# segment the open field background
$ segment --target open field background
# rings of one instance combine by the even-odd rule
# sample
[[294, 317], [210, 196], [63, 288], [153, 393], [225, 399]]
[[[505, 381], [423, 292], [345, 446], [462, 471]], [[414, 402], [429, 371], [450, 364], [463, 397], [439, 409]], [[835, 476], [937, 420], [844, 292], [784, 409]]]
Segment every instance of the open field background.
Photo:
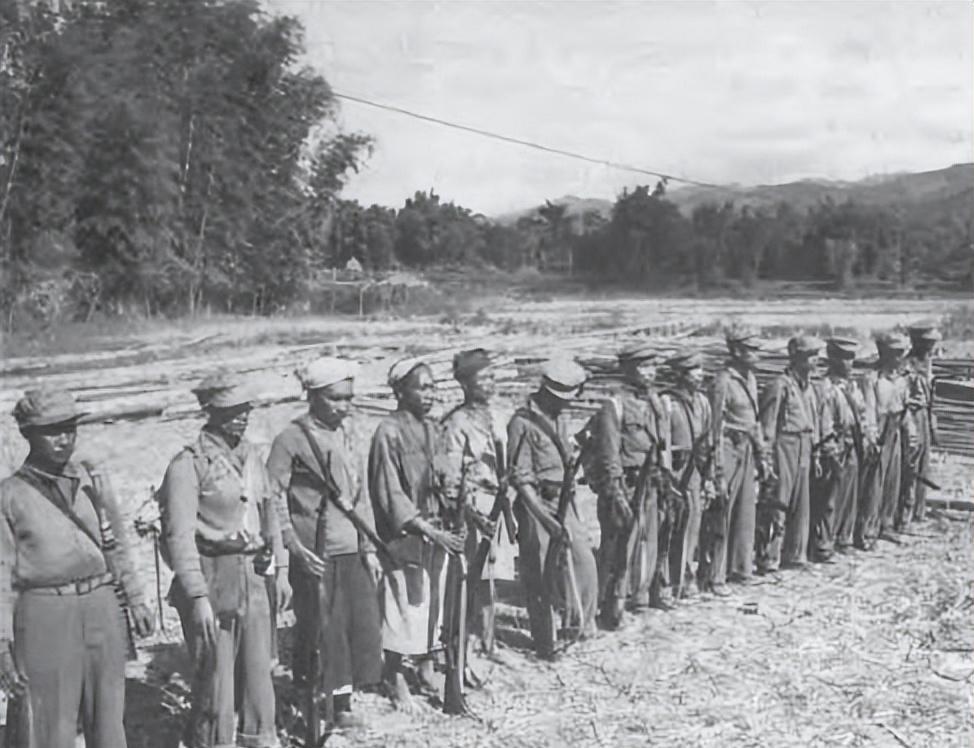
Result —
[[[848, 557], [835, 567], [787, 577], [783, 585], [754, 588], [745, 599], [758, 605], [756, 616], [742, 613], [744, 597], [694, 603], [669, 614], [650, 613], [630, 622], [622, 631], [579, 644], [554, 665], [535, 662], [525, 647], [526, 618], [514, 594], [506, 601], [503, 639], [509, 667], [494, 669], [490, 686], [470, 699], [483, 721], [447, 719], [431, 706], [413, 720], [391, 712], [379, 696], [365, 694], [362, 707], [375, 721], [370, 732], [353, 737], [361, 745], [394, 745], [927, 746], [967, 746], [972, 740], [971, 680], [974, 670], [972, 523], [969, 515], [944, 512], [898, 546], [883, 543], [876, 554]], [[963, 358], [974, 352], [974, 331], [962, 324], [974, 316], [974, 301], [897, 299], [744, 301], [699, 299], [518, 301], [499, 298], [474, 313], [393, 320], [223, 318], [88, 336], [36, 357], [6, 358], [0, 366], [0, 474], [13, 470], [25, 451], [8, 412], [23, 388], [48, 383], [78, 390], [95, 420], [79, 430], [79, 454], [107, 463], [130, 518], [156, 514], [150, 498], [172, 456], [195, 435], [201, 424], [189, 387], [221, 365], [248, 373], [264, 406], [253, 412], [249, 436], [262, 445], [304, 408], [293, 369], [323, 352], [339, 352], [364, 362], [356, 430], [363, 460], [375, 421], [391, 404], [384, 383], [389, 364], [405, 352], [428, 355], [443, 383], [437, 415], [455, 405], [459, 392], [448, 384], [447, 363], [457, 349], [483, 345], [501, 356], [499, 409], [506, 416], [530, 389], [535, 363], [557, 353], [586, 357], [610, 356], [624, 340], [647, 334], [669, 349], [719, 344], [718, 327], [737, 319], [763, 329], [770, 351], [783, 352], [786, 338], [796, 330], [853, 335], [867, 343], [873, 332], [922, 320], [947, 322], [946, 355]], [[165, 608], [167, 631], [155, 636], [131, 668], [128, 727], [133, 748], [172, 746], [186, 699], [178, 624], [171, 609]], [[950, 498], [974, 499], [974, 464], [957, 457], [940, 457], [932, 475]], [[152, 547], [143, 540], [136, 547], [146, 585], [154, 579]], [[591, 495], [579, 497], [596, 545], [599, 534]], [[328, 744], [345, 745], [353, 736], [334, 735]], [[288, 680], [281, 676], [282, 703], [287, 703]], [[582, 406], [574, 414], [580, 426], [587, 410]]]

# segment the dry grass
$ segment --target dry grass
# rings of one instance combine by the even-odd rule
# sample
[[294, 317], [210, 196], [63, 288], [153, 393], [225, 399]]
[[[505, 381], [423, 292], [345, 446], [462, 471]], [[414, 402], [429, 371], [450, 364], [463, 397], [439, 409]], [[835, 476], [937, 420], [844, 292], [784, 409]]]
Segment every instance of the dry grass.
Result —
[[[537, 662], [524, 647], [525, 612], [508, 599], [504, 617], [510, 667], [494, 668], [489, 687], [469, 698], [481, 720], [447, 718], [429, 705], [414, 719], [394, 713], [379, 695], [364, 694], [359, 709], [373, 720], [371, 731], [358, 736], [332, 735], [327, 745], [430, 746], [772, 746], [968, 746], [974, 738], [971, 702], [974, 642], [972, 523], [967, 515], [960, 521], [941, 518], [901, 546], [883, 544], [877, 553], [843, 559], [839, 565], [787, 577], [783, 585], [757, 587], [737, 599], [700, 601], [666, 614], [651, 612], [629, 622], [621, 631], [576, 645], [555, 665]], [[941, 314], [957, 302], [919, 301], [766, 302], [667, 300], [525, 303], [489, 309], [489, 319], [475, 319], [476, 334], [513, 335], [536, 346], [541, 357], [571, 343], [568, 334], [590, 331], [584, 346], [614, 346], [606, 327], [698, 320], [704, 325], [738, 316], [756, 326], [832, 325], [867, 331]], [[204, 341], [188, 355], [251, 357], [291, 345], [363, 338], [423, 344], [425, 350], [470, 344], [475, 332], [430, 320], [353, 322], [307, 318], [299, 320], [218, 320], [181, 327], [147, 329], [124, 340], [130, 348], [176, 339]], [[198, 420], [130, 421], [81, 428], [81, 450], [106, 462], [132, 517], [161, 479], [167, 461], [198, 431]], [[132, 672], [127, 691], [129, 744], [133, 748], [170, 748], [185, 708], [185, 689], [173, 674], [185, 669], [175, 616], [167, 607], [168, 636], [159, 636]], [[251, 436], [265, 443], [303, 407], [294, 403], [256, 411]], [[0, 465], [14, 465], [22, 456], [22, 446], [7, 422], [1, 424]], [[935, 478], [944, 485], [972, 486], [971, 468], [949, 463]], [[177, 352], [161, 351], [140, 365], [153, 375], [171, 375]], [[154, 577], [151, 544], [138, 545], [138, 563], [146, 583]], [[29, 374], [6, 382], [11, 393], [35, 381]], [[360, 453], [375, 421], [369, 417], [361, 423]], [[597, 539], [591, 497], [581, 502]], [[743, 602], [757, 603], [757, 615], [743, 613]], [[286, 677], [279, 685], [282, 705], [288, 701]]]
[[[972, 521], [939, 517], [901, 545], [884, 544], [873, 554], [859, 554], [807, 573], [792, 572], [780, 585], [763, 585], [728, 600], [703, 599], [666, 614], [654, 611], [630, 619], [623, 629], [573, 646], [555, 664], [541, 663], [521, 648], [504, 648], [507, 667], [478, 663], [490, 676], [489, 686], [468, 696], [477, 718], [448, 718], [428, 704], [413, 719], [394, 712], [378, 694], [359, 695], [356, 707], [372, 721], [365, 733], [331, 736], [328, 746], [675, 746], [719, 748], [726, 746], [903, 746], [947, 748], [969, 746], [974, 735], [970, 699], [974, 662]], [[129, 744], [135, 748], [162, 748], [160, 737], [175, 735], [175, 716], [143, 714]], [[756, 604], [757, 614], [746, 614], [744, 602]], [[505, 607], [523, 622], [523, 611]], [[164, 669], [152, 675], [158, 682], [167, 674]]]

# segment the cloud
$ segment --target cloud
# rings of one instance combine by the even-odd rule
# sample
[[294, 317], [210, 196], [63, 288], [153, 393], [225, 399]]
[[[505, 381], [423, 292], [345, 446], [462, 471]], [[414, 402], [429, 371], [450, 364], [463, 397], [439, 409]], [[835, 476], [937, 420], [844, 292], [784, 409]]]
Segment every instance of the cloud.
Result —
[[[307, 58], [337, 90], [548, 145], [709, 181], [772, 183], [805, 176], [852, 179], [884, 171], [933, 168], [974, 159], [974, 57], [971, 33], [974, 7], [966, 3], [843, 2], [734, 3], [528, 2], [309, 2], [305, 0], [267, 0], [271, 9], [299, 16], [307, 27]], [[378, 142], [375, 158], [350, 183], [346, 193], [363, 201], [397, 205], [414, 191], [434, 186], [443, 196], [485, 213], [501, 212], [565, 194], [612, 198], [624, 185], [651, 182], [651, 178], [594, 166], [464, 134], [344, 101], [341, 118], [345, 127], [372, 133]]]

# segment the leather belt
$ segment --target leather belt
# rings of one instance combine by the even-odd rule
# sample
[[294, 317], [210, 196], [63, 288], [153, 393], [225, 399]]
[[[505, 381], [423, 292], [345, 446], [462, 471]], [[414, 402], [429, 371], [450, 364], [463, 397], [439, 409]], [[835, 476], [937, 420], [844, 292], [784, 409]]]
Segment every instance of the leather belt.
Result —
[[59, 585], [28, 587], [22, 588], [21, 591], [35, 594], [61, 596], [75, 595], [79, 596], [88, 594], [96, 590], [113, 583], [113, 577], [109, 572]]

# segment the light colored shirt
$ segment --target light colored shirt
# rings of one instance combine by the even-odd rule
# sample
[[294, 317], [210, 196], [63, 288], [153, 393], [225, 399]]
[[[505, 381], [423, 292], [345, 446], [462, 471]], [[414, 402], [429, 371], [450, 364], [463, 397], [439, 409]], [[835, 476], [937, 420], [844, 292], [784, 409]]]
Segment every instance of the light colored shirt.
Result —
[[874, 443], [876, 438], [875, 420], [868, 411], [862, 391], [851, 379], [839, 377], [827, 376], [822, 382], [820, 393], [820, 425], [819, 429], [822, 439], [832, 433], [836, 434], [835, 441], [823, 446], [824, 451], [831, 452], [854, 439], [857, 429], [866, 443]]
[[593, 489], [599, 493], [606, 491], [614, 480], [622, 479], [626, 471], [641, 469], [649, 453], [653, 454], [651, 464], [669, 466], [669, 417], [659, 396], [656, 392], [639, 393], [628, 387], [619, 397], [607, 400], [594, 418], [593, 425], [594, 452], [592, 461], [594, 476], [590, 477]]
[[200, 561], [200, 545], [226, 543], [235, 538], [244, 538], [251, 552], [266, 540], [273, 542], [276, 561], [282, 566], [285, 555], [281, 541], [281, 532], [263, 462], [256, 446], [244, 440], [233, 449], [219, 436], [204, 429], [195, 443], [178, 453], [170, 463], [158, 493], [164, 551], [178, 581], [188, 598], [203, 597], [209, 592]]
[[808, 434], [814, 442], [819, 439], [818, 404], [817, 395], [810, 381], [803, 385], [789, 368], [770, 383], [762, 398], [760, 411], [763, 435], [772, 443], [785, 435]]
[[[323, 510], [324, 553], [327, 557], [373, 550], [370, 543], [361, 537], [350, 519], [324, 494], [321, 479], [322, 471], [328, 469], [342, 498], [369, 526], [374, 528], [372, 507], [363, 478], [364, 467], [356, 457], [346, 428], [330, 429], [309, 414], [304, 414], [287, 426], [273, 441], [267, 462], [268, 475], [286, 546], [290, 546], [294, 536], [307, 548], [315, 550], [319, 511]], [[325, 467], [320, 465], [299, 422], [310, 430], [325, 461]]]
[[[512, 455], [510, 479], [514, 487], [530, 486], [540, 490], [543, 484], [562, 484], [564, 477], [564, 465], [558, 448], [543, 428], [521, 412], [516, 411], [508, 423], [508, 443], [515, 451], [520, 444], [520, 450], [516, 458]], [[567, 419], [563, 416], [553, 420], [539, 408], [532, 396], [522, 408], [534, 413], [548, 424], [566, 454], [571, 455], [573, 450], [568, 432]], [[539, 490], [539, 494], [543, 500], [552, 495]]]
[[[459, 492], [460, 482], [463, 477], [466, 496], [476, 509], [485, 513], [490, 511], [498, 488], [495, 440], [503, 445], [503, 440], [496, 427], [495, 420], [489, 406], [485, 404], [464, 404], [451, 411], [443, 420], [444, 469], [446, 476], [447, 493], [453, 497]], [[469, 451], [467, 457], [463, 453], [465, 443]]]
[[[712, 412], [713, 431], [712, 438], [714, 444], [719, 444], [725, 429], [744, 433], [749, 436], [759, 457], [764, 449], [764, 436], [759, 419], [759, 405], [757, 381], [753, 372], [749, 371], [744, 376], [735, 368], [728, 366], [718, 372], [711, 387], [710, 399]], [[718, 448], [715, 453], [716, 471], [722, 471], [723, 449]]]
[[[0, 482], [0, 640], [11, 640], [13, 635], [13, 610], [17, 592], [27, 588], [57, 586], [107, 573], [107, 566], [101, 546], [99, 520], [89, 493], [93, 490], [87, 471], [69, 462], [58, 476], [50, 474], [26, 464], [19, 470], [30, 474], [27, 481], [16, 473]], [[143, 590], [134, 568], [129, 547], [129, 536], [117, 504], [111, 495], [102, 495], [101, 500], [116, 539], [115, 564], [121, 586], [130, 605], [143, 602]], [[90, 537], [52, 503], [48, 496], [70, 507], [98, 542]], [[32, 482], [42, 486], [40, 491]]]

